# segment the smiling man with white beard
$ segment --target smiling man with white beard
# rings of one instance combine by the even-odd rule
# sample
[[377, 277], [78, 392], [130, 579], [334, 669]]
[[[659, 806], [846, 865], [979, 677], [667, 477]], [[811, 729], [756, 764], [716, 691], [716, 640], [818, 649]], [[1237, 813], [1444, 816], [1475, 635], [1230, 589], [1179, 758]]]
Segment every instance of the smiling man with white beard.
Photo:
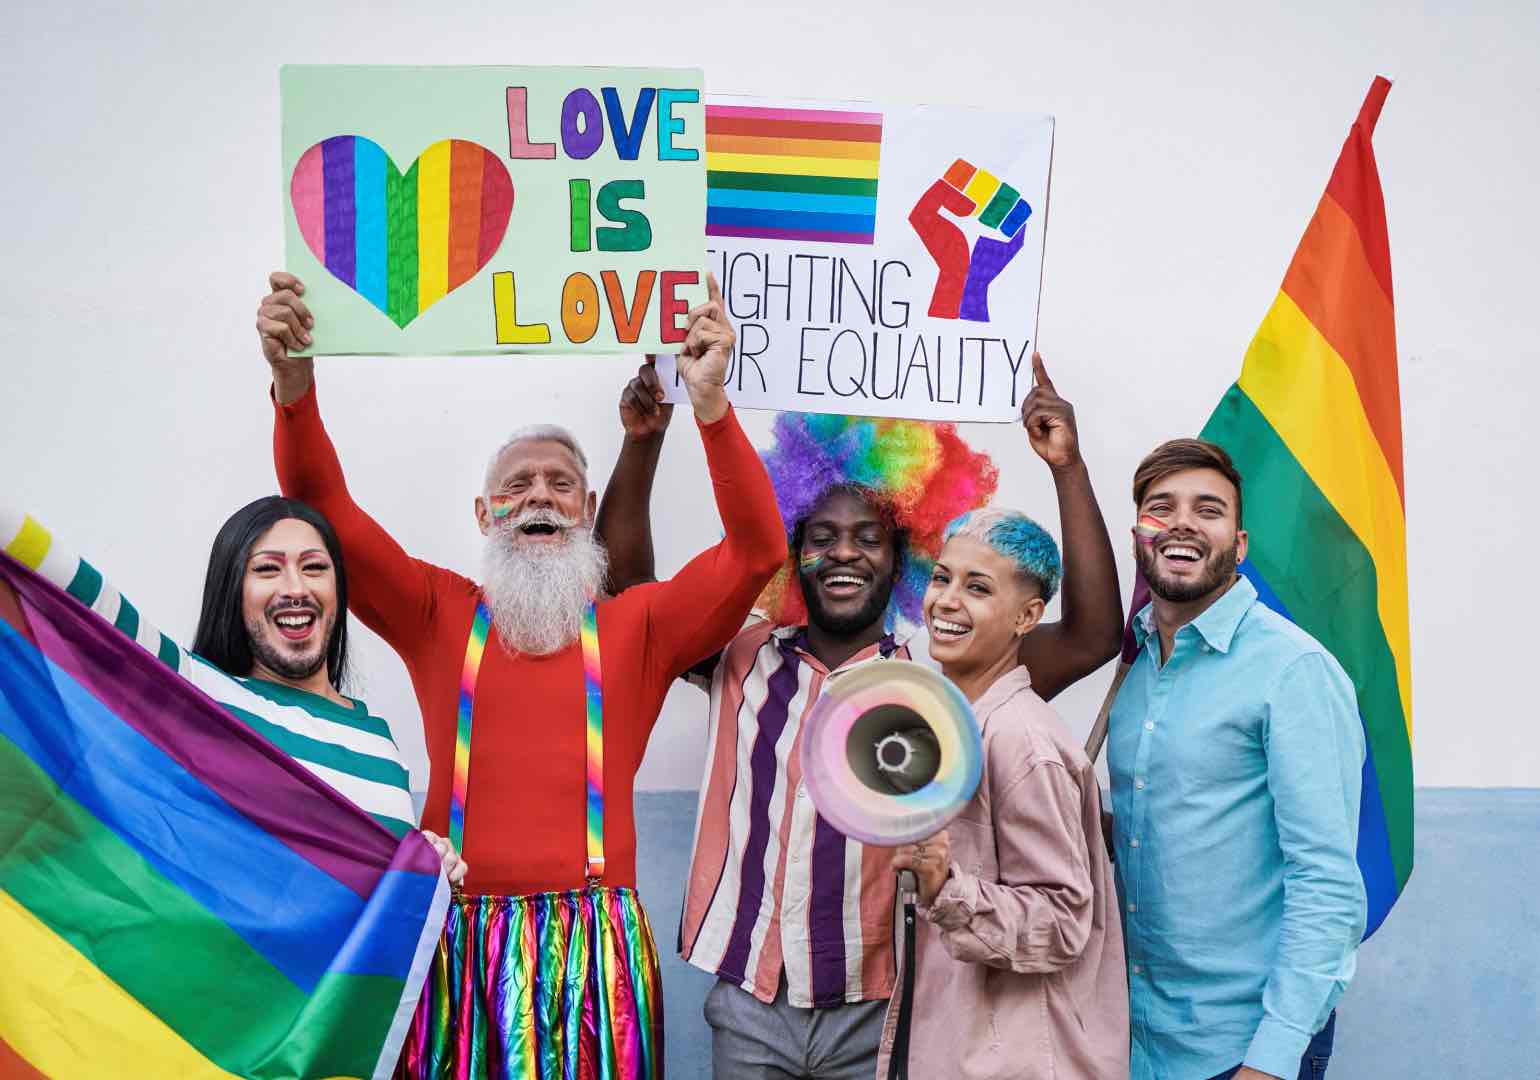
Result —
[[570, 433], [548, 424], [520, 429], [494, 453], [474, 509], [485, 542], [484, 585], [411, 557], [353, 502], [317, 409], [312, 360], [288, 352], [309, 343], [310, 316], [298, 280], [279, 272], [259, 308], [257, 326], [273, 377], [276, 461], [281, 487], [326, 513], [341, 540], [352, 576], [352, 610], [404, 658], [419, 698], [432, 770], [423, 823], [449, 837], [471, 868], [453, 905], [397, 1072], [400, 1077], [438, 1077], [501, 1061], [519, 1075], [578, 1075], [581, 1062], [619, 1080], [661, 1077], [663, 1064], [662, 1001], [655, 944], [634, 888], [636, 849], [631, 787], [671, 680], [730, 641], [785, 555], [784, 533], [768, 477], [727, 402], [722, 383], [735, 338], [714, 279], [708, 279], [710, 300], [692, 311], [678, 368], [695, 412], [725, 537], [670, 579], [604, 596], [606, 553], [591, 531], [596, 503], [582, 450]]

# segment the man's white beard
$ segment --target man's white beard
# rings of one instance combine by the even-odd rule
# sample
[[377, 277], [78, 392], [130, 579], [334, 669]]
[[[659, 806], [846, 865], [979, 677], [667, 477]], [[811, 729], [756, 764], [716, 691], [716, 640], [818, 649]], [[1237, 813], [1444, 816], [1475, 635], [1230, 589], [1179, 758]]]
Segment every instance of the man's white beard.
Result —
[[[548, 655], [560, 651], [578, 638], [582, 616], [588, 602], [600, 594], [607, 570], [607, 553], [590, 529], [553, 511], [535, 510], [499, 524], [486, 538], [484, 557], [484, 596], [500, 638], [512, 650], [533, 655]], [[510, 534], [528, 523], [542, 521], [565, 529], [565, 541], [558, 543], [516, 543]]]

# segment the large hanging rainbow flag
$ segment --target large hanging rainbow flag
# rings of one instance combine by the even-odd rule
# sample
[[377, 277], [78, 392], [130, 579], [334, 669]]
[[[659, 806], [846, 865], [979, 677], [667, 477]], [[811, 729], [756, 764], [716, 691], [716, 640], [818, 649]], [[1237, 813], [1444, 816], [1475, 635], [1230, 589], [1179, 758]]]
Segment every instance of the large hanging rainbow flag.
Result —
[[1331, 178], [1270, 310], [1248, 350], [1239, 380], [1230, 388], [1200, 434], [1229, 451], [1244, 479], [1243, 499], [1251, 529], [1248, 559], [1241, 568], [1267, 604], [1299, 625], [1329, 649], [1353, 679], [1366, 735], [1358, 855], [1368, 897], [1367, 935], [1378, 927], [1408, 880], [1413, 865], [1413, 784], [1411, 750], [1411, 689], [1401, 416], [1387, 225], [1371, 138], [1391, 83], [1376, 78], [1344, 146]]
[[[90, 564], [61, 551], [44, 528], [28, 517], [0, 555], [0, 971], [0, 1077], [385, 1077], [391, 1073], [444, 919], [448, 891], [436, 854], [417, 831], [399, 839], [180, 675], [189, 658], [110, 591]], [[112, 599], [112, 622], [86, 605]]]

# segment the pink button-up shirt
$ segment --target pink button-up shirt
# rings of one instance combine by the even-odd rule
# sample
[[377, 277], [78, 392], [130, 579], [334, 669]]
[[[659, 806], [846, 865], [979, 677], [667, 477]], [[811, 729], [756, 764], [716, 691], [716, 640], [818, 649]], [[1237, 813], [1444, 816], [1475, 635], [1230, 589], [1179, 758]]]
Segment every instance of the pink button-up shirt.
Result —
[[[1031, 689], [1028, 671], [1019, 666], [992, 685], [973, 705], [982, 731], [985, 765], [978, 792], [947, 829], [953, 863], [950, 875], [918, 926], [909, 1073], [916, 1080], [1126, 1079], [1129, 1066], [1129, 1013], [1122, 932], [1111, 865], [1102, 839], [1100, 790], [1091, 764], [1054, 711]], [[877, 1076], [885, 1080], [898, 1008], [896, 993], [887, 1018]]]

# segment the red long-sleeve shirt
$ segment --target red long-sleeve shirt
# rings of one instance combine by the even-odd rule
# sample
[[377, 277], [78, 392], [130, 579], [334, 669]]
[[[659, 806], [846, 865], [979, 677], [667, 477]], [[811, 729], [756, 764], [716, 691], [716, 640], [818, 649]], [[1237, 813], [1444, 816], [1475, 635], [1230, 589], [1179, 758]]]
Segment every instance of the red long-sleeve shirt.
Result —
[[[665, 582], [634, 587], [597, 606], [603, 698], [606, 885], [633, 885], [635, 880], [634, 778], [669, 685], [677, 675], [724, 646], [737, 633], [758, 594], [784, 559], [785, 534], [767, 474], [731, 410], [721, 421], [699, 426], [725, 538]], [[580, 887], [584, 884], [586, 785], [584, 674], [579, 643], [546, 657], [516, 655], [497, 643], [495, 629], [481, 664], [476, 695], [463, 855], [469, 866], [467, 893], [515, 895]], [[468, 578], [412, 557], [353, 502], [312, 391], [275, 412], [274, 453], [281, 491], [314, 507], [330, 520], [341, 541], [349, 575], [350, 609], [394, 648], [409, 669], [422, 713], [431, 772], [423, 826], [446, 836], [461, 671], [480, 587]]]

